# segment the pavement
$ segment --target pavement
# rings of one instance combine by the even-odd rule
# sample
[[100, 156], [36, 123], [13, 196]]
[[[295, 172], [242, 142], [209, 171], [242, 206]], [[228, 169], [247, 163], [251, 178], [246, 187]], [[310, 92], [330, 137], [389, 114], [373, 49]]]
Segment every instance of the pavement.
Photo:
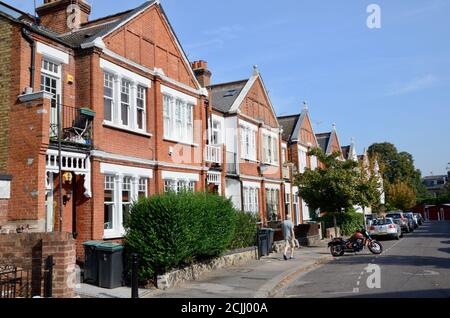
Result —
[[[295, 250], [295, 260], [284, 261], [282, 253], [272, 254], [257, 261], [251, 261], [245, 265], [222, 269], [206, 274], [196, 281], [185, 282], [181, 287], [170, 289], [165, 291], [156, 289], [140, 290], [140, 298], [263, 298], [272, 297], [302, 273], [316, 269], [323, 264], [333, 260], [327, 248], [323, 243], [321, 247], [305, 247]], [[108, 290], [82, 283], [76, 291], [78, 296], [82, 298], [131, 298], [131, 289], [126, 287]]]
[[[131, 288], [127, 287], [122, 287], [114, 289], [105, 289], [95, 286], [87, 284], [80, 284], [75, 290], [75, 292], [79, 298], [131, 298]], [[139, 289], [139, 298], [145, 298], [153, 290]]]
[[291, 260], [285, 261], [282, 254], [273, 254], [258, 261], [253, 261], [243, 266], [222, 269], [205, 275], [200, 280], [187, 282], [181, 287], [165, 291], [157, 290], [147, 294], [148, 298], [257, 298], [268, 298], [273, 296], [287, 284], [297, 277], [300, 274], [315, 269], [322, 264], [330, 261], [333, 259], [326, 247], [322, 247], [308, 248], [304, 247], [295, 251], [295, 259]]
[[417, 298], [450, 298], [450, 222], [428, 222], [413, 233], [407, 234], [399, 241], [394, 241], [381, 240], [384, 250], [383, 254], [376, 256], [367, 251], [357, 255], [348, 254], [320, 267], [313, 271], [301, 274], [277, 292], [275, 297], [282, 298]]

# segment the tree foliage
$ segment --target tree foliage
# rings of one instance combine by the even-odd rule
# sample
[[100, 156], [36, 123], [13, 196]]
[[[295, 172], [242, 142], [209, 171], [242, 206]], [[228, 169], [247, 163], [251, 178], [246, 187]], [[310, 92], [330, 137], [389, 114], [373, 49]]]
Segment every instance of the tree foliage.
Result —
[[299, 194], [312, 210], [320, 210], [324, 212], [341, 212], [349, 210], [355, 204], [358, 190], [357, 184], [358, 174], [358, 164], [352, 160], [346, 161], [337, 160], [341, 153], [337, 152], [327, 156], [321, 149], [316, 148], [310, 151], [309, 155], [315, 156], [323, 163], [324, 167], [313, 170], [308, 169], [303, 173], [296, 176], [296, 183], [299, 187]]
[[390, 185], [388, 189], [389, 203], [391, 209], [398, 209], [404, 211], [408, 210], [416, 205], [416, 194], [414, 189], [410, 185], [405, 182], [400, 182]]
[[[422, 197], [426, 195], [426, 190], [421, 181], [421, 171], [415, 168], [413, 156], [409, 153], [405, 152], [398, 152], [397, 148], [391, 143], [384, 142], [386, 143], [376, 143], [369, 147], [368, 152], [369, 156], [378, 160], [383, 178], [385, 187], [388, 189], [394, 184], [403, 183], [413, 190], [416, 197]], [[395, 205], [390, 195], [388, 190], [387, 195], [387, 201], [388, 205]]]

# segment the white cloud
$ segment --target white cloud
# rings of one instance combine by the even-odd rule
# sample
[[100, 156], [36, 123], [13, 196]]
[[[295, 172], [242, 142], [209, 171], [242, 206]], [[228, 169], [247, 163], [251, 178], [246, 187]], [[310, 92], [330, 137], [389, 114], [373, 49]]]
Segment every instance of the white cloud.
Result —
[[407, 82], [395, 84], [388, 94], [389, 96], [402, 95], [411, 93], [425, 89], [433, 86], [438, 82], [438, 78], [435, 75], [429, 74], [428, 75], [417, 77]]

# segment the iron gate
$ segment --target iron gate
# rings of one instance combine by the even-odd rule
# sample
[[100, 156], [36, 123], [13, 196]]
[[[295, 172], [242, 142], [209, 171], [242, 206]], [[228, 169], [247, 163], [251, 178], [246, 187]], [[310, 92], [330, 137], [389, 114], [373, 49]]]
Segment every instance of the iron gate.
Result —
[[36, 266], [34, 261], [32, 268], [28, 270], [23, 269], [13, 265], [0, 265], [0, 298], [52, 298], [53, 272], [53, 256], [49, 256], [45, 261], [44, 269], [42, 266]]

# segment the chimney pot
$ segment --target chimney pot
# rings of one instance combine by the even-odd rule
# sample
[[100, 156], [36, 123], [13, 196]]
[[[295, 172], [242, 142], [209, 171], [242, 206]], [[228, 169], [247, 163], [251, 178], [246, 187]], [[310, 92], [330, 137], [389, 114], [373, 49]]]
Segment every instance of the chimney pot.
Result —
[[208, 68], [208, 64], [206, 61], [202, 60], [198, 60], [191, 63], [194, 73], [198, 81], [202, 87], [206, 87], [210, 85], [211, 83], [211, 78], [212, 74]]

